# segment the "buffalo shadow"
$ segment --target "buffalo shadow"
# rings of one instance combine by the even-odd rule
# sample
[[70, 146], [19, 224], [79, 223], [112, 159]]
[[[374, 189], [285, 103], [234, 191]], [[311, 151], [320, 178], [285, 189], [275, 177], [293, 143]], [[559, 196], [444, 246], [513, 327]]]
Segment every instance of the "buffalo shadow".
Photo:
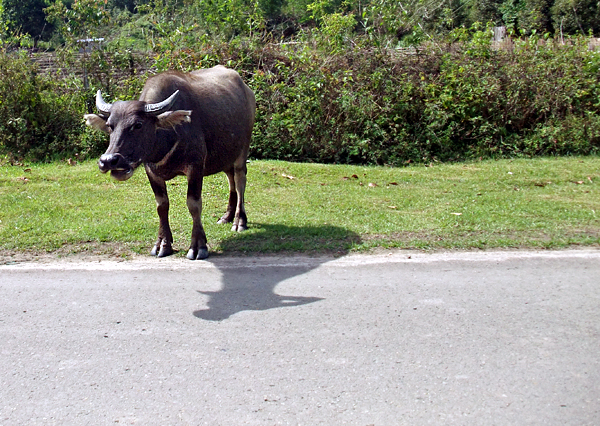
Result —
[[[285, 280], [302, 275], [337, 257], [347, 254], [352, 246], [360, 242], [360, 236], [343, 228], [330, 225], [297, 227], [282, 225], [252, 224], [253, 232], [234, 235], [220, 243], [224, 255], [215, 254], [205, 261], [215, 264], [222, 275], [221, 282], [223, 287], [218, 291], [197, 291], [208, 297], [207, 308], [195, 311], [194, 316], [201, 319], [211, 321], [222, 321], [239, 312], [246, 311], [260, 311], [278, 308], [299, 306], [320, 301], [320, 297], [281, 295], [275, 292], [276, 286]], [[236, 255], [232, 258], [231, 253], [238, 253], [245, 247], [250, 247], [274, 256], [265, 261], [264, 255], [252, 256]], [[301, 257], [296, 254], [299, 247], [309, 248], [309, 254]]]

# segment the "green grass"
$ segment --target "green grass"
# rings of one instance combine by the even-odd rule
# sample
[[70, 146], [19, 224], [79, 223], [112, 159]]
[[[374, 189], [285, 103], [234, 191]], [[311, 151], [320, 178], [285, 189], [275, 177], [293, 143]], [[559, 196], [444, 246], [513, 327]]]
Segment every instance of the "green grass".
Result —
[[[215, 224], [225, 209], [228, 189], [225, 176], [221, 174], [205, 178], [203, 218], [211, 252], [239, 252], [343, 252], [376, 248], [450, 249], [497, 248], [560, 248], [574, 245], [593, 246], [600, 244], [600, 157], [570, 157], [503, 160], [396, 168], [302, 164], [272, 161], [252, 161], [248, 166], [247, 207], [249, 230], [239, 234], [232, 233], [229, 226]], [[114, 254], [146, 253], [154, 242], [158, 226], [154, 198], [143, 170], [138, 170], [128, 182], [119, 182], [99, 173], [94, 161], [72, 166], [62, 163], [0, 167], [0, 249], [5, 252], [52, 253], [104, 252]], [[181, 176], [168, 183], [171, 206], [170, 217], [178, 256], [185, 256], [192, 223], [185, 204], [186, 180]]]

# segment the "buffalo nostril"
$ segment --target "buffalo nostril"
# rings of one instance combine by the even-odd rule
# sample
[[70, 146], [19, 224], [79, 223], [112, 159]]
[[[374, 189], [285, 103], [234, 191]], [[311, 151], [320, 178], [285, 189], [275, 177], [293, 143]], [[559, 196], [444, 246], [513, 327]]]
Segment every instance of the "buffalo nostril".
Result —
[[99, 166], [101, 170], [111, 170], [117, 168], [119, 165], [121, 158], [119, 155], [111, 154], [105, 154], [100, 157], [99, 162]]

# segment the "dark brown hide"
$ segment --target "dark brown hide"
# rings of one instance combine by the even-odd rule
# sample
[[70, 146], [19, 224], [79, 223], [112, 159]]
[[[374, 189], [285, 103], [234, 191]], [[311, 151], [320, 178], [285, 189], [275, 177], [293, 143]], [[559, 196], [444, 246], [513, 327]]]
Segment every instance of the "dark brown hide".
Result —
[[[244, 196], [246, 181], [246, 163], [255, 115], [255, 98], [253, 92], [245, 85], [237, 72], [218, 65], [213, 68], [186, 73], [168, 72], [157, 75], [148, 80], [138, 101], [128, 101], [105, 104], [99, 93], [97, 100], [101, 115], [90, 114], [85, 116], [88, 125], [107, 131], [110, 135], [109, 147], [98, 163], [102, 172], [109, 172], [117, 179], [124, 180], [130, 177], [137, 166], [143, 164], [155, 195], [160, 224], [157, 241], [151, 253], [162, 257], [173, 253], [172, 244], [173, 240], [168, 219], [169, 202], [167, 194], [166, 181], [178, 175], [186, 175], [188, 182], [187, 205], [193, 220], [191, 243], [187, 258], [202, 259], [208, 256], [205, 233], [201, 221], [202, 202], [201, 197], [203, 177], [223, 171], [228, 176], [230, 191], [227, 211], [218, 223], [233, 223], [232, 230], [241, 231], [247, 228], [247, 220], [244, 207]], [[158, 105], [159, 111], [152, 111], [152, 107]], [[167, 111], [162, 111], [167, 103]]]

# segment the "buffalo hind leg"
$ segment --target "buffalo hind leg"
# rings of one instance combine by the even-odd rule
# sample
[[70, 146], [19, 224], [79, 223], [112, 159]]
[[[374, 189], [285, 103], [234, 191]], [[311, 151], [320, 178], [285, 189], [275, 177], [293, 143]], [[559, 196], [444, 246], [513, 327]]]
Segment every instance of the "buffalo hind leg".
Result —
[[187, 254], [187, 258], [191, 260], [198, 260], [205, 259], [209, 256], [206, 236], [201, 222], [202, 204], [201, 192], [203, 180], [202, 171], [192, 170], [188, 176], [187, 206], [193, 222], [190, 248]]
[[246, 178], [247, 170], [245, 158], [240, 158], [231, 169], [225, 171], [228, 178], [230, 190], [228, 204], [226, 212], [217, 223], [233, 223], [232, 230], [240, 232], [247, 229], [247, 218], [244, 205], [244, 198], [246, 183]]
[[237, 200], [234, 219], [233, 222], [232, 230], [240, 232], [247, 229], [247, 218], [245, 210], [244, 201], [247, 171], [246, 160], [245, 158], [241, 158], [234, 166], [234, 178]]
[[151, 255], [160, 257], [164, 257], [173, 254], [173, 250], [172, 246], [173, 240], [172, 233], [170, 228], [168, 216], [169, 210], [169, 202], [166, 185], [165, 181], [155, 176], [150, 170], [146, 169], [149, 180], [156, 199], [157, 211], [159, 218], [159, 228], [157, 241], [151, 250]]
[[237, 194], [235, 190], [234, 170], [232, 166], [230, 169], [224, 171], [228, 179], [229, 185], [229, 198], [226, 212], [219, 220], [217, 223], [220, 224], [224, 224], [233, 222], [237, 203]]

